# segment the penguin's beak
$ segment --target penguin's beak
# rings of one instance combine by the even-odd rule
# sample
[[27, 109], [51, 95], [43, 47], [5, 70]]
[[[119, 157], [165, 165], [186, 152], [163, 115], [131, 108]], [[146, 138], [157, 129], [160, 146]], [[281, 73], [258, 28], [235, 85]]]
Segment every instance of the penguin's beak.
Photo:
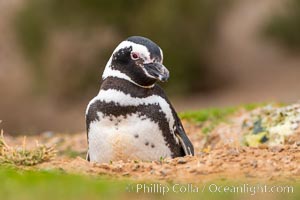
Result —
[[163, 82], [167, 81], [169, 77], [169, 72], [168, 70], [163, 64], [154, 62], [152, 63], [150, 63], [144, 64], [144, 67], [148, 74], [153, 77]]

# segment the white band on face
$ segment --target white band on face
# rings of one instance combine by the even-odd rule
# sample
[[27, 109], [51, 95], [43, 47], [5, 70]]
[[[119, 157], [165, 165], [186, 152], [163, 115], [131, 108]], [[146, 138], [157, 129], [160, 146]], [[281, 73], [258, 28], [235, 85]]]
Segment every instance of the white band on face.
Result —
[[106, 67], [102, 76], [103, 81], [104, 80], [108, 77], [114, 77], [126, 80], [140, 87], [146, 88], [150, 88], [154, 87], [154, 84], [149, 86], [143, 86], [137, 83], [130, 78], [130, 77], [123, 73], [118, 70], [115, 70], [110, 67]]
[[150, 58], [150, 53], [147, 48], [147, 47], [144, 46], [130, 41], [123, 41], [117, 46], [113, 53], [113, 54], [120, 50], [120, 49], [127, 48], [131, 47], [132, 48], [132, 52], [137, 52], [139, 55], [144, 61], [144, 63], [149, 63], [154, 61]]
[[[108, 77], [115, 77], [127, 80], [141, 87], [147, 88], [151, 88], [155, 85], [145, 86], [140, 85], [132, 80], [129, 76], [123, 73], [118, 70], [112, 69], [111, 64], [112, 66], [112, 61], [113, 55], [121, 49], [126, 48], [132, 48], [132, 52], [136, 52], [139, 56], [139, 57], [143, 59], [145, 65], [146, 64], [154, 62], [154, 59], [151, 59], [151, 55], [148, 49], [148, 48], [143, 45], [134, 43], [135, 42], [127, 41], [123, 41], [116, 47], [111, 56], [105, 67], [102, 77], [103, 80], [107, 78]], [[151, 78], [155, 78], [148, 73], [147, 70], [146, 71], [142, 65], [141, 67], [146, 75]], [[162, 63], [163, 57], [163, 53], [161, 49], [159, 47], [162, 60], [159, 62]]]

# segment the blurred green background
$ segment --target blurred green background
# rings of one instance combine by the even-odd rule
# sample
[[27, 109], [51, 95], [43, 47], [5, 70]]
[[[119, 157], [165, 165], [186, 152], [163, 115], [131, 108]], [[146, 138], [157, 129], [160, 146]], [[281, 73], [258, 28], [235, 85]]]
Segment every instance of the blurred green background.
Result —
[[164, 52], [164, 64], [169, 68], [171, 75], [169, 82], [163, 85], [178, 111], [204, 107], [222, 106], [261, 101], [281, 101], [290, 102], [299, 100], [298, 82], [300, 73], [300, 0], [255, 0], [251, 1], [241, 0], [161, 0], [144, 1], [130, 0], [117, 0], [113, 1], [103, 0], [14, 0], [0, 2], [0, 112], [1, 128], [10, 133], [36, 133], [49, 130], [67, 132], [84, 130], [84, 114], [87, 103], [99, 90], [102, 71], [114, 48], [124, 39], [132, 35], [139, 35], [147, 37], [158, 43]]

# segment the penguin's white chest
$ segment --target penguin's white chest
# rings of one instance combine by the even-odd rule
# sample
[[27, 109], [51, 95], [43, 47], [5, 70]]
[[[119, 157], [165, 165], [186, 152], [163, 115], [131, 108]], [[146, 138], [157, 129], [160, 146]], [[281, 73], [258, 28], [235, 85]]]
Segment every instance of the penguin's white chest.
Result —
[[114, 116], [106, 116], [101, 112], [97, 112], [99, 119], [91, 122], [88, 135], [89, 139], [89, 150], [90, 160], [96, 162], [105, 162], [130, 159], [131, 160], [158, 160], [162, 157], [171, 157], [171, 152], [164, 139], [163, 134], [157, 123], [139, 113], [134, 113], [129, 115], [116, 117]]

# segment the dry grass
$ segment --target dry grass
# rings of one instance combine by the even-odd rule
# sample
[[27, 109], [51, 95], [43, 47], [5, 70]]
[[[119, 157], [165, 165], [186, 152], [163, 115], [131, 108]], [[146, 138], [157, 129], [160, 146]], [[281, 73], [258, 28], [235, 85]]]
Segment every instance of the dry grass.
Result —
[[43, 162], [52, 160], [56, 155], [56, 152], [53, 146], [48, 147], [44, 145], [41, 145], [36, 142], [36, 147], [31, 149], [27, 149], [26, 146], [26, 137], [24, 137], [23, 143], [21, 146], [13, 147], [9, 146], [5, 141], [3, 134], [3, 130], [1, 130], [0, 143], [0, 164], [2, 164], [12, 166], [32, 166]]

